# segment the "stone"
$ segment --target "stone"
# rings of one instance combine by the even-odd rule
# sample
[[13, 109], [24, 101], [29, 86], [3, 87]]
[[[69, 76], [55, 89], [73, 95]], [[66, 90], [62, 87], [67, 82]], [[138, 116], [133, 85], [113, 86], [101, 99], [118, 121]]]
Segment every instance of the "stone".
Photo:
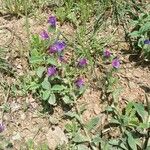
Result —
[[67, 144], [68, 142], [68, 138], [67, 137], [61, 128], [57, 126], [53, 127], [48, 131], [48, 132], [46, 136], [48, 145], [51, 150], [55, 150], [59, 144], [60, 145]]
[[17, 133], [16, 133], [12, 136], [12, 140], [15, 141], [17, 140], [21, 140], [21, 136], [19, 132]]
[[15, 102], [13, 102], [10, 104], [11, 110], [12, 113], [19, 110], [20, 108], [21, 110], [21, 105]]

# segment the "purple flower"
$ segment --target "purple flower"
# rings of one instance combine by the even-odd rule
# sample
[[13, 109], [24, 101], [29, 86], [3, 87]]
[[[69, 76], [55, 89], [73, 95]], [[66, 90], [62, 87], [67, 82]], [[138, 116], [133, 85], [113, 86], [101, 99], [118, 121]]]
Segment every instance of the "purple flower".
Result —
[[83, 58], [81, 58], [78, 63], [78, 66], [81, 67], [85, 67], [87, 64], [87, 59]]
[[48, 68], [47, 72], [48, 76], [49, 76], [52, 77], [50, 76], [55, 76], [57, 72], [57, 68], [54, 66], [52, 66]]
[[48, 22], [52, 27], [56, 27], [56, 17], [54, 16], [50, 16], [48, 20]]
[[120, 67], [120, 63], [119, 59], [115, 58], [112, 62], [112, 66], [117, 69]]
[[54, 43], [54, 45], [50, 46], [49, 51], [51, 53], [57, 53], [58, 49], [57, 51], [57, 47]]
[[103, 52], [104, 57], [110, 58], [108, 57], [110, 57], [112, 53], [107, 49]]
[[67, 44], [63, 41], [57, 41], [55, 44], [57, 48], [57, 51], [60, 52], [65, 49], [66, 45]]
[[144, 44], [150, 44], [150, 40], [146, 40], [145, 39]]
[[0, 124], [0, 133], [4, 131], [5, 128], [3, 124], [1, 122]]
[[49, 37], [48, 33], [44, 30], [43, 30], [40, 35], [41, 35], [41, 36], [43, 40], [48, 39], [49, 39]]
[[76, 82], [75, 80], [75, 85], [79, 88], [81, 88], [84, 84], [84, 82], [82, 78], [77, 78]]
[[66, 45], [64, 41], [58, 41], [56, 42], [51, 46], [49, 50], [51, 54], [52, 53], [61, 52], [65, 49]]

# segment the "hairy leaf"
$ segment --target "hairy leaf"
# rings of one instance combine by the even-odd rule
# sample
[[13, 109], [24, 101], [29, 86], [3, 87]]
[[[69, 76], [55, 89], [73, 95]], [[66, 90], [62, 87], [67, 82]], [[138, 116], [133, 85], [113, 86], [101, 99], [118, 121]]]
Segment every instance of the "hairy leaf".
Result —
[[128, 138], [127, 139], [129, 145], [132, 150], [137, 150], [136, 140], [133, 138], [132, 134], [128, 132], [127, 134]]
[[50, 86], [50, 81], [49, 83], [47, 76], [42, 83], [43, 84], [41, 84], [43, 89], [50, 90], [51, 84]]
[[55, 85], [50, 89], [53, 91], [61, 91], [65, 89], [66, 88], [62, 85]]
[[81, 144], [77, 146], [77, 150], [89, 150], [89, 148], [85, 145]]
[[51, 94], [48, 101], [49, 104], [54, 105], [56, 101], [56, 98], [54, 94]]
[[92, 118], [86, 125], [87, 130], [91, 131], [99, 122], [100, 118], [99, 120], [99, 117], [94, 117], [96, 118]]
[[134, 106], [138, 114], [139, 114], [143, 121], [144, 121], [146, 116], [147, 116], [147, 112], [145, 110], [143, 105], [139, 103], [134, 103]]
[[36, 72], [39, 78], [41, 78], [45, 70], [45, 67], [40, 67], [36, 70], [38, 71]]
[[50, 90], [45, 90], [47, 91], [43, 91], [43, 97], [42, 95], [43, 100], [47, 100], [49, 98], [50, 94]]
[[87, 137], [86, 137], [80, 133], [77, 133], [73, 139], [74, 142], [76, 143], [80, 143], [87, 142], [88, 141]]

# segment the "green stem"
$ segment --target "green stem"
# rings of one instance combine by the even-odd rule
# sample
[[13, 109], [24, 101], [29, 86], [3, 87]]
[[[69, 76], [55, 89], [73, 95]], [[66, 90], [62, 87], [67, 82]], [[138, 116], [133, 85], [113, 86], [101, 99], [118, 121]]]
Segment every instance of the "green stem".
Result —
[[[92, 143], [91, 137], [90, 136], [88, 132], [84, 126], [83, 120], [81, 116], [80, 117], [80, 121], [78, 120], [84, 131], [86, 136], [88, 139], [89, 144], [92, 150], [96, 150], [95, 149], [92, 145], [91, 143]], [[80, 114], [80, 110], [79, 112], [77, 105], [75, 103], [75, 107], [77, 114], [81, 115]]]

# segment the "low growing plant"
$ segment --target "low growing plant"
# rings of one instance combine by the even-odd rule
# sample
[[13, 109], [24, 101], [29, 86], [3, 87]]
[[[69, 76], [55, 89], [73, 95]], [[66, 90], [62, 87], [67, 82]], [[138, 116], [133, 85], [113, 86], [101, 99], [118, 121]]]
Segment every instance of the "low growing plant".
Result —
[[141, 57], [145, 59], [146, 60], [150, 60], [150, 15], [147, 13], [141, 13], [137, 19], [132, 21], [131, 23], [133, 24], [133, 28], [132, 32], [128, 35], [134, 40], [133, 44], [133, 47], [135, 52], [140, 53]]
[[110, 124], [114, 125], [112, 126], [117, 125], [120, 129], [121, 135], [120, 139], [115, 139], [110, 142], [111, 145], [116, 145], [114, 144], [118, 142], [118, 145], [120, 142], [120, 147], [122, 142], [125, 148], [123, 149], [131, 149], [135, 150], [140, 149], [147, 149], [149, 146], [147, 142], [147, 141], [149, 138], [149, 130], [148, 132], [150, 125], [149, 119], [149, 115], [148, 113], [144, 107], [144, 105], [140, 103], [130, 102], [129, 101], [124, 110], [125, 111], [120, 112], [120, 111], [118, 108], [112, 107], [107, 110], [113, 114], [112, 120], [111, 118], [110, 123]]
[[[85, 110], [85, 106], [84, 108], [83, 106], [78, 109], [76, 105], [76, 111], [72, 112], [69, 112], [65, 114], [73, 119], [72, 120], [71, 123], [66, 124], [66, 126], [65, 126], [68, 137], [70, 141], [70, 145], [69, 148], [76, 150], [84, 149], [86, 150], [90, 149], [95, 150], [97, 146], [97, 140], [101, 140], [100, 136], [97, 132], [96, 128], [97, 126], [100, 122], [100, 118], [97, 116], [93, 118], [86, 123], [84, 123], [83, 119], [82, 114]], [[96, 132], [96, 136], [95, 134]]]
[[50, 16], [48, 20], [49, 27], [48, 31], [43, 30], [40, 35], [33, 35], [29, 61], [30, 62], [31, 70], [33, 73], [32, 77], [31, 77], [29, 82], [31, 82], [28, 86], [28, 90], [29, 90], [37, 96], [44, 102], [48, 103], [51, 105], [55, 105], [59, 103], [72, 104], [73, 104], [78, 97], [82, 94], [85, 88], [84, 74], [81, 74], [86, 67], [88, 62], [86, 58], [82, 57], [75, 59], [75, 58], [71, 56], [67, 59], [66, 54], [67, 49], [69, 49], [69, 46], [67, 46], [67, 43], [61, 34], [61, 33], [57, 28], [56, 22], [56, 18], [54, 16]]

